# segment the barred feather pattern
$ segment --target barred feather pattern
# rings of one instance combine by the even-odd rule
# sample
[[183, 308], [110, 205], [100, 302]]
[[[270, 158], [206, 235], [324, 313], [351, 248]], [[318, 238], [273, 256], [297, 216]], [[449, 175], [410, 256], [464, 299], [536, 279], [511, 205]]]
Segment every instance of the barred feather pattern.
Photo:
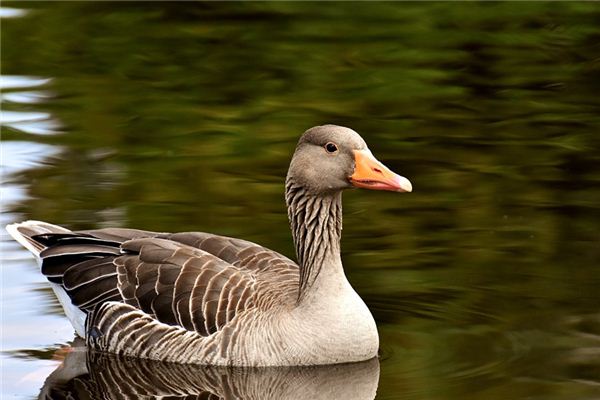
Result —
[[[88, 315], [85, 333], [90, 347], [103, 351], [171, 361], [226, 365], [257, 365], [263, 363], [276, 363], [280, 345], [272, 338], [282, 334], [276, 320], [295, 306], [298, 292], [299, 266], [279, 253], [247, 241], [199, 232], [169, 234], [129, 229], [108, 229], [74, 232], [49, 224], [30, 222], [15, 229], [40, 254], [42, 271], [51, 281], [62, 287], [74, 305]], [[258, 349], [243, 349], [250, 343], [264, 348], [265, 359], [259, 361], [254, 354]]]
[[[118, 277], [118, 286], [123, 302], [104, 302], [88, 317], [88, 343], [90, 347], [119, 354], [170, 361], [222, 365], [248, 365], [268, 363], [280, 356], [276, 348], [265, 343], [265, 339], [279, 334], [275, 328], [269, 329], [280, 314], [288, 312], [295, 304], [298, 282], [298, 268], [292, 262], [249, 242], [244, 243], [243, 256], [232, 264], [203, 250], [175, 241], [176, 237], [189, 243], [194, 237], [198, 240], [214, 240], [215, 236], [201, 238], [202, 233], [164, 235], [127, 241], [120, 246], [124, 254], [114, 260]], [[262, 342], [263, 361], [257, 359], [247, 347], [249, 342]], [[200, 248], [204, 243], [195, 242]]]
[[302, 186], [294, 182], [293, 178], [287, 177], [285, 197], [288, 208], [288, 217], [296, 249], [296, 253], [300, 269], [300, 279], [298, 296], [300, 301], [316, 280], [323, 265], [323, 261], [330, 255], [339, 254], [342, 225], [342, 195], [339, 191], [326, 195], [321, 194], [317, 196], [310, 193]]

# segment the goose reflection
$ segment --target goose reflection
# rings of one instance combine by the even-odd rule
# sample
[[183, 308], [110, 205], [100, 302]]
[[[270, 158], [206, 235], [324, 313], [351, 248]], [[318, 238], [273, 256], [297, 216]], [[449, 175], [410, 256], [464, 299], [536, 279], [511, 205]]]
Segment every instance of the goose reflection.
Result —
[[163, 363], [149, 360], [128, 358], [90, 351], [76, 343], [59, 367], [49, 375], [41, 391], [39, 399], [157, 399], [161, 398], [204, 399], [317, 399], [371, 400], [375, 398], [379, 377], [379, 360], [375, 359], [357, 363], [307, 367], [243, 368], [214, 367], [185, 364]]

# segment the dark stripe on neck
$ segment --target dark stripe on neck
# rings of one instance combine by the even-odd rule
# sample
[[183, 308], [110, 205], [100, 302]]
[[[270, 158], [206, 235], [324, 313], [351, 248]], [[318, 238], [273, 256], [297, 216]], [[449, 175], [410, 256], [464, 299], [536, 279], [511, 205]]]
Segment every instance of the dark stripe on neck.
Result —
[[288, 214], [300, 270], [299, 301], [312, 286], [320, 273], [324, 262], [329, 255], [339, 255], [342, 224], [342, 211], [341, 192], [317, 195], [310, 193], [303, 187], [295, 183], [291, 178], [286, 181], [286, 201], [288, 209]]

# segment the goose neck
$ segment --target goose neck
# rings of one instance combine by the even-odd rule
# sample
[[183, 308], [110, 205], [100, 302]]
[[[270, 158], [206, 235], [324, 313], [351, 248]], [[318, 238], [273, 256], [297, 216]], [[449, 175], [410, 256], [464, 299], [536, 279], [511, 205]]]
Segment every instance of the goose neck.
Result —
[[314, 194], [297, 184], [289, 178], [286, 184], [286, 201], [288, 209], [288, 214], [300, 270], [299, 300], [303, 299], [309, 291], [316, 290], [319, 286], [317, 282], [319, 277], [332, 275], [343, 274], [340, 255], [340, 242], [342, 226], [342, 196], [340, 191], [325, 193]]

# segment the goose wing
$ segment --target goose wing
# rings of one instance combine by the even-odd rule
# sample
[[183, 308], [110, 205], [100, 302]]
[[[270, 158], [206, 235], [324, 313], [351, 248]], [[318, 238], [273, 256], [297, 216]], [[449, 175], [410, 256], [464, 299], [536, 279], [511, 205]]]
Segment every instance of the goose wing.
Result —
[[157, 238], [134, 239], [122, 244], [121, 249], [125, 253], [112, 262], [116, 267], [118, 282], [117, 288], [124, 302], [140, 310], [161, 322], [171, 325], [178, 325], [188, 330], [195, 331], [204, 336], [210, 335], [223, 327], [241, 311], [254, 307], [254, 296], [256, 292], [257, 277], [246, 270], [236, 267], [209, 253], [171, 240]]
[[199, 232], [169, 234], [127, 229], [108, 229], [74, 232], [46, 232], [38, 234], [28, 226], [27, 239], [41, 249], [42, 271], [50, 280], [62, 286], [75, 306], [88, 314], [106, 302], [124, 303], [142, 312], [157, 321], [169, 325], [176, 325], [204, 336], [210, 335], [221, 329], [239, 313], [250, 308], [267, 306], [274, 302], [285, 302], [294, 298], [298, 289], [298, 265], [278, 253], [247, 241]]

